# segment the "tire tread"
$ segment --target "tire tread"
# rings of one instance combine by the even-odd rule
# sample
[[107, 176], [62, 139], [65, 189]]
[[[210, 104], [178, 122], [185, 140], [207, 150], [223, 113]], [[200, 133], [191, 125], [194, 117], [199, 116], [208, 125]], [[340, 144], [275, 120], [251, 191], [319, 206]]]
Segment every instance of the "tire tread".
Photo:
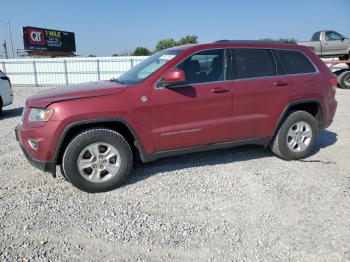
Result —
[[118, 183], [114, 184], [103, 190], [96, 190], [90, 189], [76, 183], [69, 173], [66, 169], [65, 163], [67, 156], [72, 151], [72, 147], [76, 146], [77, 143], [83, 138], [87, 136], [93, 136], [98, 134], [102, 137], [106, 136], [111, 135], [115, 136], [119, 141], [123, 143], [128, 152], [129, 157], [127, 165], [127, 169], [130, 171], [132, 167], [133, 161], [133, 156], [131, 148], [129, 144], [123, 136], [119, 133], [113, 130], [105, 128], [91, 128], [93, 129], [88, 129], [81, 132], [74, 137], [70, 142], [65, 150], [63, 157], [62, 164], [62, 169], [64, 173], [64, 177], [71, 183], [78, 188], [84, 191], [92, 193], [97, 192], [102, 192], [110, 190], [121, 185], [125, 181], [128, 176], [130, 172], [123, 175]]
[[[305, 111], [293, 111], [295, 110], [289, 112], [285, 119], [279, 128], [270, 146], [271, 151], [278, 157], [285, 160], [294, 160], [298, 159], [303, 158], [310, 154], [318, 132], [317, 127], [317, 122], [315, 118], [309, 113]], [[310, 122], [311, 125], [314, 129], [313, 135], [313, 139], [312, 143], [306, 151], [302, 152], [295, 153], [290, 151], [289, 149], [287, 150], [283, 147], [281, 143], [283, 138], [282, 136], [286, 134], [292, 124], [300, 120], [302, 118], [307, 118]]]

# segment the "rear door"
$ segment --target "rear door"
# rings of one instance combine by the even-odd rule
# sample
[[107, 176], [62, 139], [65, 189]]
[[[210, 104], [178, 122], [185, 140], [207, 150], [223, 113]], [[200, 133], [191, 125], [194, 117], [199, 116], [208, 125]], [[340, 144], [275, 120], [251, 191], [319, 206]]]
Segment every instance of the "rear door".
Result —
[[307, 56], [303, 52], [295, 50], [274, 50], [277, 59], [281, 67], [283, 74], [287, 75], [291, 82], [293, 87], [293, 98], [294, 100], [310, 98], [317, 98], [319, 95], [319, 81], [320, 75], [318, 70]]
[[228, 141], [231, 141], [231, 126], [232, 108], [231, 83], [226, 81], [226, 70], [227, 72], [226, 51], [223, 49], [212, 49], [193, 54], [187, 58], [176, 67], [184, 71], [186, 79], [186, 83], [180, 85], [169, 87], [163, 87], [160, 81], [156, 88], [153, 90], [151, 111], [152, 127], [152, 135], [157, 151], [176, 149]]
[[272, 51], [268, 49], [243, 48], [241, 49], [232, 49], [233, 55], [233, 72], [234, 76], [233, 105], [234, 109], [233, 118], [233, 140], [239, 140], [270, 136], [281, 113], [286, 105], [289, 101], [292, 93], [291, 82], [289, 78], [285, 76], [280, 76], [276, 61]]

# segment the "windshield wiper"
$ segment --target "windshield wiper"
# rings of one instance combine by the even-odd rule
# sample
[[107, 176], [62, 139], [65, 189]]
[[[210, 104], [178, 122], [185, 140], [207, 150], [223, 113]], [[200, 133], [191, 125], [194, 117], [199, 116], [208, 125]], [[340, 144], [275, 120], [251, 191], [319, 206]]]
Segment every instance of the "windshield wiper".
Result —
[[117, 83], [122, 84], [124, 83], [116, 78], [113, 78], [108, 81], [116, 82]]

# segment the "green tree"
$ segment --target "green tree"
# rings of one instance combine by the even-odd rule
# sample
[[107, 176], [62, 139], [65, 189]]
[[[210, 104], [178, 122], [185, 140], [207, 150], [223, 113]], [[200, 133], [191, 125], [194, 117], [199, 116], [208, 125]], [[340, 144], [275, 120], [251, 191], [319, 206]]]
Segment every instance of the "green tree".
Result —
[[187, 35], [189, 36], [182, 37], [178, 42], [179, 45], [189, 44], [193, 44], [198, 43], [197, 38], [198, 40], [198, 36], [194, 35]]
[[288, 43], [293, 44], [297, 43], [297, 39], [293, 38], [280, 38], [276, 39], [268, 38], [262, 38], [264, 39], [259, 39], [259, 41], [268, 42], [273, 42]]
[[273, 42], [277, 41], [271, 38], [262, 38], [264, 39], [259, 39], [259, 41], [266, 42]]
[[112, 57], [118, 57], [120, 55], [116, 53], [114, 53], [113, 52]]
[[297, 39], [293, 38], [281, 38], [277, 39], [278, 42], [285, 43], [295, 44], [297, 43]]
[[145, 47], [142, 46], [138, 47], [133, 51], [131, 55], [134, 56], [147, 56], [151, 54], [151, 53], [152, 52]]
[[96, 57], [96, 55], [91, 54], [89, 55], [87, 56], [89, 57]]
[[198, 36], [194, 35], [190, 35], [183, 37], [177, 41], [172, 38], [168, 39], [164, 39], [159, 41], [156, 46], [156, 50], [157, 52], [162, 50], [176, 46], [187, 44], [197, 43]]
[[175, 41], [175, 40], [171, 38], [172, 39], [164, 39], [159, 41], [156, 46], [156, 51], [160, 51], [165, 49], [173, 47], [178, 45], [177, 41]]

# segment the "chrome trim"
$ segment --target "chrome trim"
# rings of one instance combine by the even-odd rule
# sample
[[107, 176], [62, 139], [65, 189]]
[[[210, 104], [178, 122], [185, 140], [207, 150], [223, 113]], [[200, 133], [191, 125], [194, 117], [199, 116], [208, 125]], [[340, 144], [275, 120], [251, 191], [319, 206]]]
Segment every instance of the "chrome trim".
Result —
[[290, 51], [299, 52], [303, 54], [309, 61], [313, 66], [316, 71], [314, 72], [308, 73], [288, 74], [269, 76], [257, 77], [234, 79], [217, 81], [209, 82], [196, 83], [183, 85], [183, 84], [179, 85], [175, 85], [170, 88], [168, 87], [157, 87], [158, 84], [163, 77], [164, 76], [160, 77], [154, 85], [154, 89], [168, 89], [181, 87], [188, 86], [201, 85], [205, 84], [218, 83], [228, 82], [243, 81], [259, 79], [271, 78], [276, 77], [291, 76], [314, 75], [319, 75], [320, 73], [319, 69], [308, 56], [308, 55], [303, 52], [305, 51], [292, 49], [282, 48], [270, 48], [264, 47], [260, 48], [252, 47], [229, 47], [221, 48], [223, 47], [219, 47], [215, 48], [209, 48], [200, 50], [193, 53], [192, 53], [184, 58], [178, 63], [169, 70], [172, 70], [177, 66], [183, 62], [185, 60], [191, 56], [203, 51], [222, 49], [226, 50], [227, 49], [267, 49], [271, 51], [271, 55], [274, 57], [276, 65], [276, 75], [277, 73], [277, 68], [278, 66], [277, 61], [273, 52], [273, 50], [279, 50]]
[[188, 86], [204, 85], [208, 84], [217, 83], [222, 83], [231, 82], [235, 80], [222, 80], [220, 81], [205, 82], [199, 83], [188, 84], [184, 85], [185, 84], [174, 85], [170, 87], [155, 87], [155, 89], [167, 89], [178, 88]]
[[281, 77], [290, 76], [294, 77], [293, 76], [312, 75], [316, 75], [321, 73], [318, 72], [314, 72], [312, 73], [308, 73], [292, 74], [279, 75], [271, 76], [255, 77], [249, 78], [235, 79], [230, 81], [243, 81], [259, 79], [272, 78]]

